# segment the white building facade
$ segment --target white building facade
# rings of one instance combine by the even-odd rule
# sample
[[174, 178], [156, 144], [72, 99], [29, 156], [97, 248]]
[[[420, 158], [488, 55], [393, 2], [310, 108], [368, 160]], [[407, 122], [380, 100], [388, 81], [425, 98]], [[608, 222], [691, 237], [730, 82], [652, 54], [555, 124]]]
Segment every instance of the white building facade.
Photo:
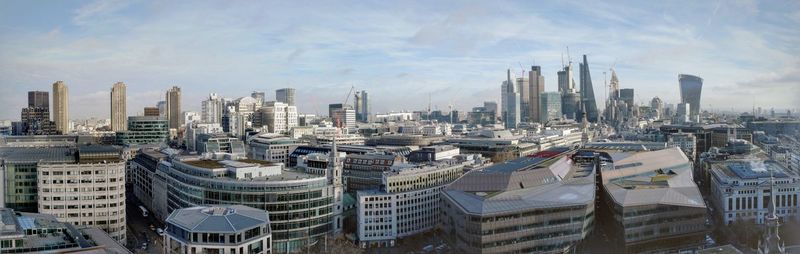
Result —
[[126, 161], [116, 161], [114, 162], [82, 163], [76, 164], [41, 164], [38, 169], [38, 213], [53, 215], [60, 221], [76, 225], [97, 227], [103, 229], [116, 241], [124, 243], [126, 239], [126, 210], [125, 185]]

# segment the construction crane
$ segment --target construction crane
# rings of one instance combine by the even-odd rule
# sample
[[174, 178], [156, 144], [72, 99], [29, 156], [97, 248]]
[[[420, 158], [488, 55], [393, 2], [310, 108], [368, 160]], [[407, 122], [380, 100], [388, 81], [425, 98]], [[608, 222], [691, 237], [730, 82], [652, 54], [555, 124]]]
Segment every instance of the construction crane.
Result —
[[349, 91], [346, 96], [346, 98], [343, 104], [343, 106], [348, 104], [349, 99], [354, 92], [355, 88], [354, 85], [351, 85], [351, 87]]

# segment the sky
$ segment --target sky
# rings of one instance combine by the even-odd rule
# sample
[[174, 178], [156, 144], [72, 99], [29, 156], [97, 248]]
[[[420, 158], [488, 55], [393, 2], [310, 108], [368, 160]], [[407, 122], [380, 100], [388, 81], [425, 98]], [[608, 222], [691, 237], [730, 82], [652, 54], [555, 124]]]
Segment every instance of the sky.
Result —
[[296, 1], [0, 1], [0, 119], [19, 119], [20, 109], [26, 106], [26, 92], [32, 90], [52, 91], [52, 83], [62, 79], [69, 88], [70, 118], [109, 117], [110, 89], [118, 80], [127, 84], [128, 115], [141, 114], [144, 106], [154, 106], [172, 85], [183, 88], [183, 110], [199, 111], [201, 100], [213, 92], [229, 98], [249, 96], [252, 91], [263, 91], [271, 101], [277, 88], [294, 87], [299, 111], [327, 115], [327, 104], [344, 102], [351, 87], [368, 91], [373, 112], [427, 109], [429, 98], [434, 109], [469, 110], [485, 101], [499, 101], [501, 84], [509, 67], [515, 74], [535, 64], [542, 66], [546, 91], [555, 91], [563, 58], [577, 63], [583, 54], [587, 54], [599, 108], [606, 95], [603, 73], [614, 67], [622, 88], [635, 88], [635, 102], [646, 104], [656, 95], [667, 103], [679, 102], [678, 73], [692, 74], [705, 78], [701, 104], [702, 109], [800, 108], [800, 1]]

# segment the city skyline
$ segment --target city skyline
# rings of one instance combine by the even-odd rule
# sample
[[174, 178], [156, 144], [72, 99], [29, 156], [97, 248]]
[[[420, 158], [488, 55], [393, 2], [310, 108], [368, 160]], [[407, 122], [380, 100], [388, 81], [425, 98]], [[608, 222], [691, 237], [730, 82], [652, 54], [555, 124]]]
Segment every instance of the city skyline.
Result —
[[[22, 15], [36, 3], [10, 2], [0, 12], [4, 26], [0, 26], [0, 35], [17, 39], [0, 41], [0, 92], [4, 107], [0, 111], [0, 119], [19, 119], [19, 110], [25, 106], [24, 92], [35, 90], [48, 91], [54, 81], [62, 80], [70, 86], [69, 114], [73, 119], [109, 116], [108, 102], [108, 87], [119, 81], [128, 84], [128, 115], [137, 115], [146, 106], [154, 106], [174, 84], [183, 88], [182, 109], [200, 112], [200, 101], [214, 91], [224, 97], [242, 97], [255, 90], [265, 92], [269, 101], [277, 88], [296, 88], [299, 112], [324, 114], [327, 104], [342, 102], [350, 85], [370, 92], [374, 112], [421, 110], [432, 93], [432, 105], [446, 111], [449, 104], [462, 111], [481, 105], [483, 101], [501, 101], [497, 85], [505, 79], [505, 70], [511, 68], [514, 75], [531, 65], [542, 66], [546, 91], [556, 91], [558, 71], [568, 50], [575, 68], [581, 54], [589, 55], [596, 100], [605, 101], [604, 74], [611, 66], [616, 68], [621, 88], [636, 89], [636, 103], [647, 104], [655, 95], [671, 105], [680, 101], [677, 74], [686, 73], [704, 78], [702, 108], [749, 110], [752, 106], [781, 109], [800, 107], [799, 92], [797, 30], [789, 28], [800, 25], [800, 13], [797, 2], [744, 2], [627, 4], [557, 2], [532, 6], [521, 2], [489, 3], [440, 3], [429, 5], [370, 3], [347, 4], [329, 3], [310, 9], [289, 3], [264, 3], [259, 7], [213, 3], [196, 4], [133, 2], [68, 2], [36, 7], [38, 12]], [[327, 15], [316, 10], [334, 11], [348, 15]], [[294, 16], [300, 12], [312, 12], [301, 19]]]

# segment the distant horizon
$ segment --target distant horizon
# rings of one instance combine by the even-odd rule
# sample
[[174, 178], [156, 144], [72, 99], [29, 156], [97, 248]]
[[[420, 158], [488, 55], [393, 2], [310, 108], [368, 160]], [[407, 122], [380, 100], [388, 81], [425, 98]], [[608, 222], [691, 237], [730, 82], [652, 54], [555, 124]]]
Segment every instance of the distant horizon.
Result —
[[800, 30], [790, 27], [800, 27], [800, 2], [789, 1], [685, 2], [626, 2], [606, 3], [561, 1], [536, 3], [522, 2], [445, 2], [419, 4], [374, 2], [322, 2], [307, 8], [308, 3], [275, 2], [243, 4], [212, 2], [85, 1], [41, 3], [11, 0], [0, 5], [0, 36], [13, 39], [0, 40], [0, 119], [17, 120], [28, 90], [48, 91], [52, 101], [52, 83], [62, 79], [69, 88], [69, 119], [108, 118], [111, 86], [118, 80], [127, 84], [127, 115], [134, 115], [163, 99], [166, 90], [175, 85], [182, 87], [182, 110], [200, 112], [200, 102], [212, 92], [228, 98], [248, 97], [252, 91], [264, 92], [273, 101], [275, 90], [286, 87], [296, 88], [298, 112], [327, 115], [327, 104], [343, 102], [350, 87], [369, 92], [373, 112], [412, 111], [427, 108], [430, 93], [432, 106], [447, 111], [449, 106], [466, 112], [488, 100], [500, 103], [500, 89], [507, 68], [517, 74], [535, 64], [542, 67], [546, 91], [556, 91], [557, 75], [564, 60], [571, 57], [578, 82], [577, 62], [581, 55], [587, 54], [598, 108], [603, 110], [607, 94], [603, 73], [615, 67], [622, 88], [634, 88], [635, 102], [646, 105], [655, 96], [672, 105], [679, 101], [678, 74], [692, 74], [704, 79], [700, 110], [719, 109], [749, 112], [751, 107], [800, 110]]

